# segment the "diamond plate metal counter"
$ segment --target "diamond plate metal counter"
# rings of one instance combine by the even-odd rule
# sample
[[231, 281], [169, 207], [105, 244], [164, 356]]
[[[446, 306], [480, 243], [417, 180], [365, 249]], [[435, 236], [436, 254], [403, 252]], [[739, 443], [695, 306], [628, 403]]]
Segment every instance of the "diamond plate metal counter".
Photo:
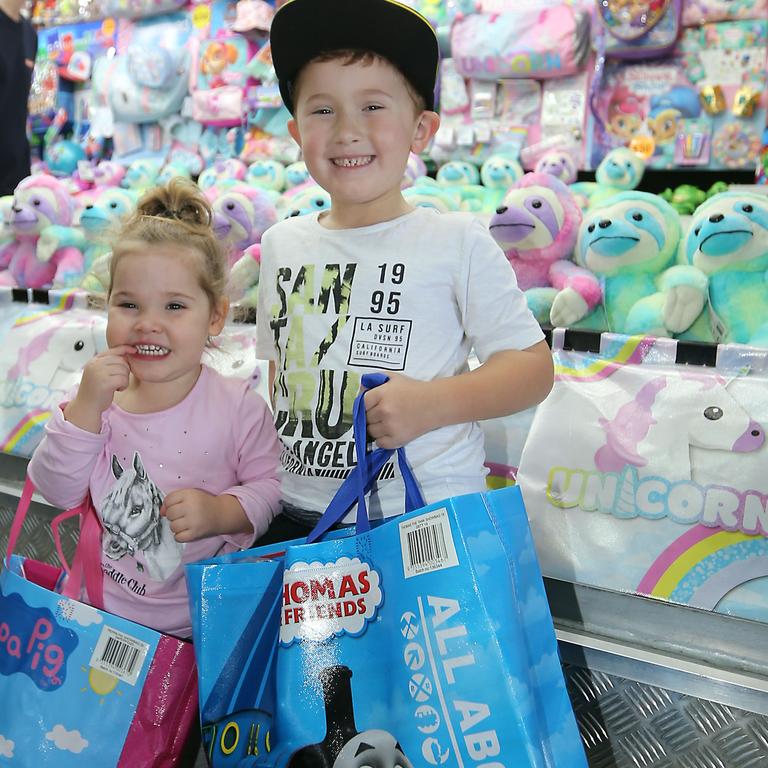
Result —
[[738, 709], [595, 671], [565, 664], [564, 671], [569, 692], [590, 766], [594, 768], [741, 768], [768, 768], [768, 718]]

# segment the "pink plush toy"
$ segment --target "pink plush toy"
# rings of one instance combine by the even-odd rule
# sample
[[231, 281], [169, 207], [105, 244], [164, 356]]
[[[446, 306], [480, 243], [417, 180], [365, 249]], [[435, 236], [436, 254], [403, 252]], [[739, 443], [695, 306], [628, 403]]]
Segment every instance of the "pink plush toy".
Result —
[[235, 263], [249, 246], [260, 242], [263, 232], [277, 220], [277, 213], [271, 197], [266, 190], [242, 184], [238, 184], [224, 191], [216, 197], [212, 204], [213, 212], [213, 227], [217, 238], [228, 250], [231, 265]]
[[564, 183], [569, 184], [576, 181], [578, 169], [575, 161], [571, 153], [567, 151], [558, 149], [546, 151], [537, 162], [534, 171], [538, 173], [547, 173], [554, 176]]
[[[40, 245], [47, 228], [58, 226], [70, 227], [72, 223], [73, 203], [66, 185], [63, 181], [45, 173], [24, 178], [16, 187], [8, 225], [15, 239], [0, 248], [0, 285], [33, 288], [46, 288], [51, 286], [57, 276], [81, 272], [83, 267], [83, 254], [79, 249], [68, 245], [64, 247], [48, 247]], [[46, 242], [57, 243], [57, 238]]]
[[528, 173], [512, 185], [491, 219], [489, 226], [491, 234], [503, 249], [516, 275], [520, 288], [525, 291], [529, 306], [539, 322], [548, 322], [551, 304], [558, 291], [552, 287], [552, 270], [557, 264], [568, 260], [572, 253], [582, 219], [582, 213], [568, 187], [554, 176], [546, 173]]

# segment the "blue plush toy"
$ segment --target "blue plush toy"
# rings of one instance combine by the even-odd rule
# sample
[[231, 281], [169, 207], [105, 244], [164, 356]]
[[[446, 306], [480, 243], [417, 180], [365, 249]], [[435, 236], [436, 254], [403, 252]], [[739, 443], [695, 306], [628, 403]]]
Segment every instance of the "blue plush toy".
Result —
[[680, 250], [681, 261], [698, 269], [708, 278], [708, 292], [711, 311], [705, 310], [685, 337], [701, 340], [743, 343], [763, 347], [768, 347], [768, 198], [762, 195], [734, 191], [720, 193], [707, 200], [696, 209]]
[[473, 164], [465, 161], [455, 160], [451, 160], [441, 165], [436, 174], [436, 179], [441, 185], [448, 186], [478, 185], [480, 181], [480, 170]]
[[553, 278], [553, 284], [560, 290], [553, 303], [550, 318], [554, 326], [582, 327], [628, 334], [645, 334], [663, 336], [681, 332], [689, 328], [704, 307], [701, 274], [692, 267], [673, 264], [681, 234], [679, 216], [669, 204], [658, 196], [638, 191], [619, 192], [609, 203], [587, 213], [581, 225], [575, 249], [575, 265], [566, 264]]
[[269, 159], [260, 159], [251, 163], [248, 167], [245, 179], [248, 184], [267, 190], [279, 193], [282, 192], [286, 185], [286, 170], [284, 164], [278, 161]]
[[103, 189], [91, 204], [86, 205], [79, 218], [80, 227], [86, 239], [82, 249], [85, 263], [85, 273], [79, 286], [90, 292], [106, 292], [109, 282], [109, 265], [111, 258], [110, 238], [116, 234], [117, 227], [135, 210], [138, 195], [135, 191], [116, 187]]
[[595, 182], [576, 182], [570, 185], [572, 193], [576, 196], [578, 203], [584, 211], [598, 206], [610, 199], [618, 192], [636, 189], [641, 182], [645, 169], [645, 160], [635, 152], [625, 147], [619, 147], [610, 151], [599, 164], [595, 172]]
[[442, 213], [461, 210], [462, 204], [462, 199], [459, 187], [443, 186], [430, 177], [423, 176], [415, 179], [413, 184], [402, 191], [403, 196], [410, 205], [431, 208]]

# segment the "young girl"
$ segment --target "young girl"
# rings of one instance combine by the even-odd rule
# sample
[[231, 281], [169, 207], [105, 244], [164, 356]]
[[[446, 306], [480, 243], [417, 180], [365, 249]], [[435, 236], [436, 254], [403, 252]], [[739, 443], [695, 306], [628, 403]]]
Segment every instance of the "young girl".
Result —
[[51, 503], [62, 508], [74, 507], [89, 493], [103, 525], [102, 562], [106, 610], [178, 637], [190, 637], [191, 629], [183, 564], [246, 546], [266, 530], [278, 508], [279, 488], [276, 476], [279, 444], [268, 405], [243, 380], [226, 378], [200, 362], [208, 340], [222, 332], [229, 304], [223, 295], [227, 263], [210, 227], [211, 208], [195, 185], [178, 178], [151, 191], [140, 202], [134, 216], [124, 225], [113, 249], [108, 296], [107, 350], [88, 361], [74, 397], [57, 408], [29, 465], [29, 475], [37, 489]]

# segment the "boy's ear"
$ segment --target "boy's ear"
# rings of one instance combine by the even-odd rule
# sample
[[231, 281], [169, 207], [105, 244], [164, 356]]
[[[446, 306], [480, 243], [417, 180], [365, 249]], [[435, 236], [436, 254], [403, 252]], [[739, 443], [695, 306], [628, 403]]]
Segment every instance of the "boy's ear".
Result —
[[208, 336], [216, 336], [220, 334], [225, 325], [229, 309], [229, 301], [226, 297], [222, 297], [214, 306], [212, 309], [209, 325]]
[[296, 120], [292, 118], [287, 121], [287, 129], [290, 135], [301, 148], [301, 139], [300, 134]]
[[424, 110], [419, 117], [411, 146], [411, 151], [418, 154], [425, 150], [432, 138], [438, 130], [440, 123], [440, 117], [435, 111]]

